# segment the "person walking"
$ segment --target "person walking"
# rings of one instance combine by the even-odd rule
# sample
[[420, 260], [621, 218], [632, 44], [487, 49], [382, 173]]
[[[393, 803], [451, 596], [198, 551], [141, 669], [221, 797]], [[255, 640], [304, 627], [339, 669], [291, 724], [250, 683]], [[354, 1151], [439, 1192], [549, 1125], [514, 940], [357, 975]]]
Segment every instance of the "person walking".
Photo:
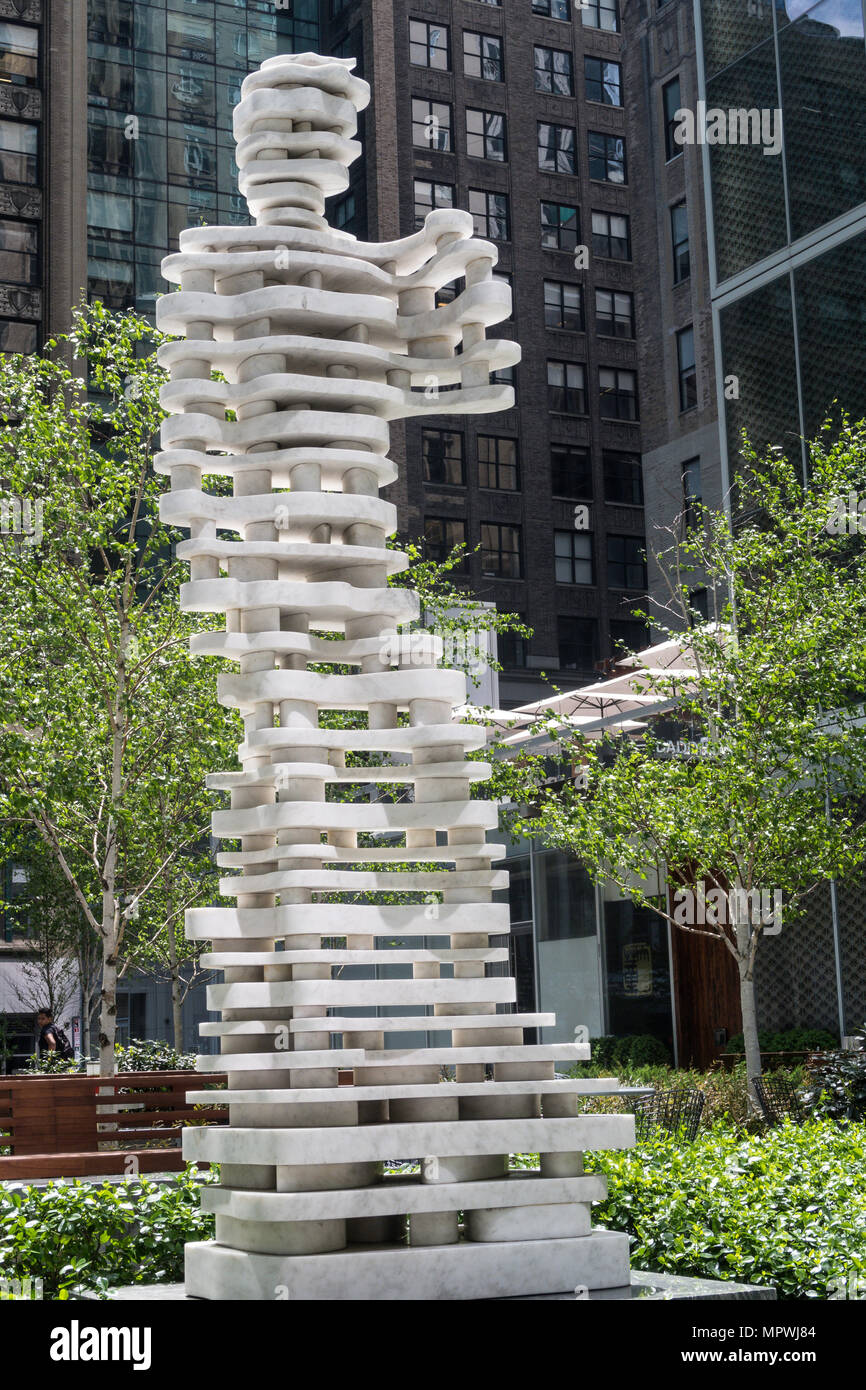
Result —
[[38, 1011], [37, 1018], [37, 1024], [40, 1029], [38, 1048], [40, 1057], [52, 1052], [65, 1060], [72, 1060], [74, 1056], [74, 1051], [70, 1042], [64, 1031], [53, 1019], [52, 1013], [48, 1008]]

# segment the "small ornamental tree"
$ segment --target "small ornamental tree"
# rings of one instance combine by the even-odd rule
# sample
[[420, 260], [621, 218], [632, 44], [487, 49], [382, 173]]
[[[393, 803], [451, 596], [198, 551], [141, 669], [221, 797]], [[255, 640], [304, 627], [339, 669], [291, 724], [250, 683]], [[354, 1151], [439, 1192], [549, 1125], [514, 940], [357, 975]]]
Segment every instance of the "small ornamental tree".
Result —
[[224, 765], [238, 737], [234, 718], [217, 704], [215, 662], [189, 659], [188, 638], [196, 625], [181, 613], [178, 600], [184, 566], [172, 559], [178, 534], [159, 522], [159, 497], [167, 482], [153, 471], [153, 450], [161, 418], [158, 390], [166, 376], [147, 352], [159, 337], [145, 320], [131, 313], [112, 315], [98, 303], [78, 308], [68, 337], [48, 344], [49, 353], [61, 347], [84, 366], [88, 380], [79, 379], [59, 355], [0, 358], [0, 470], [7, 497], [7, 514], [22, 522], [0, 535], [0, 820], [9, 838], [32, 831], [49, 852], [101, 948], [99, 1059], [102, 1073], [114, 1071], [116, 989], [129, 923], [181, 854], [206, 836], [210, 804], [204, 781], [206, 770]]
[[[822, 438], [811, 446], [809, 483], [779, 450], [760, 460], [747, 446], [732, 515], [703, 513], [696, 528], [673, 527], [658, 557], [670, 591], [654, 625], [692, 654], [693, 676], [648, 674], [633, 687], [670, 703], [688, 742], [687, 757], [672, 756], [650, 720], [643, 729], [592, 739], [548, 716], [533, 732], [549, 739], [545, 754], [512, 752], [497, 762], [496, 778], [513, 828], [575, 854], [596, 878], [611, 880], [625, 896], [681, 929], [709, 937], [734, 957], [738, 972], [748, 1073], [751, 1087], [761, 1071], [754, 983], [755, 963], [763, 936], [789, 928], [823, 884], [858, 873], [866, 860], [866, 724], [863, 703], [866, 692], [866, 549], [856, 524], [842, 532], [836, 522], [839, 498], [866, 498], [866, 425], [846, 425], [834, 443]], [[688, 598], [698, 575], [715, 597], [717, 621], [703, 622]], [[549, 781], [551, 752], [570, 771], [557, 786]]]

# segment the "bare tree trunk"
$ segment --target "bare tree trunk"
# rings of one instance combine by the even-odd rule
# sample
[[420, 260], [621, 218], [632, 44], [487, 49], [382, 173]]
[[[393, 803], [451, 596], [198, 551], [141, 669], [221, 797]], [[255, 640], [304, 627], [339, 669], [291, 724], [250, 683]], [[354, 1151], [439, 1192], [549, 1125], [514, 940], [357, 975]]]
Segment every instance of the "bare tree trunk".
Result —
[[99, 1043], [99, 1067], [100, 1075], [114, 1075], [116, 1062], [115, 1053], [117, 1001], [117, 952], [115, 932], [103, 935], [102, 983], [100, 996]]
[[118, 826], [114, 811], [121, 798], [123, 745], [122, 726], [126, 679], [126, 654], [129, 638], [128, 618], [122, 615], [117, 674], [117, 685], [112, 723], [111, 812], [107, 823], [105, 860], [102, 872], [103, 885], [101, 934], [103, 947], [101, 1003], [99, 1037], [99, 1066], [101, 1075], [114, 1075], [116, 1030], [118, 958], [121, 934], [120, 907], [117, 896], [118, 846]]
[[168, 922], [168, 949], [170, 965], [170, 973], [173, 1031], [173, 1044], [176, 1051], [183, 1052], [182, 996], [177, 946], [173, 923]]
[[758, 1033], [754, 980], [752, 970], [752, 955], [749, 949], [750, 941], [750, 930], [748, 924], [738, 924], [736, 929], [738, 950], [737, 960], [740, 980], [740, 997], [749, 1094], [751, 1106], [756, 1113], [761, 1113], [754, 1082], [762, 1076], [760, 1047]]

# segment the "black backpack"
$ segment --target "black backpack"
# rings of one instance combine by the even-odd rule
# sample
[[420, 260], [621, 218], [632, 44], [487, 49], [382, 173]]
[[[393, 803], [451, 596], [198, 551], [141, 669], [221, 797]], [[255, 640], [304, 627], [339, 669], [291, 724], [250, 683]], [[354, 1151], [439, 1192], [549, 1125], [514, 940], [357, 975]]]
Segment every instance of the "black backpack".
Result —
[[54, 1034], [56, 1042], [56, 1054], [65, 1060], [72, 1060], [74, 1057], [74, 1050], [66, 1033], [58, 1024], [52, 1023], [49, 1027]]

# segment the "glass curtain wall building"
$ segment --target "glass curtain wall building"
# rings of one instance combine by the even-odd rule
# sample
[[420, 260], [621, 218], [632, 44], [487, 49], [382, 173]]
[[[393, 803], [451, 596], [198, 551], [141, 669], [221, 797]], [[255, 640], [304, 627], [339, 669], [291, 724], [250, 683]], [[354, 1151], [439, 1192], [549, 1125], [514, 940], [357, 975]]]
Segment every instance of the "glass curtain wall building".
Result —
[[[765, 154], [761, 144], [705, 143], [703, 153], [724, 492], [736, 475], [742, 430], [758, 448], [779, 443], [808, 471], [805, 443], [844, 410], [856, 421], [866, 416], [866, 4], [859, 0], [762, 0], [736, 5], [727, 0], [695, 0], [699, 90], [709, 120], [716, 111], [782, 112], [780, 153]], [[759, 1014], [766, 1029], [781, 1029], [796, 1024], [849, 1031], [866, 1009], [866, 960], [861, 946], [866, 897], [863, 882], [832, 886], [816, 896], [807, 921], [764, 945], [756, 972]]]
[[176, 249], [181, 229], [203, 223], [247, 223], [245, 202], [237, 192], [231, 117], [245, 74], [277, 52], [315, 47], [318, 36], [315, 3], [294, 3], [291, 13], [264, 0], [87, 0], [87, 175], [88, 294], [113, 308], [131, 307], [151, 316], [157, 296], [166, 290], [158, 268], [167, 248]]
[[44, 108], [43, 91], [44, 46], [39, 2], [15, 5], [0, 5], [0, 352], [33, 352], [40, 340], [44, 303], [42, 290], [43, 196], [42, 184], [44, 175], [43, 123]]
[[705, 144], [704, 149], [719, 410], [724, 423], [722, 449], [728, 480], [735, 471], [742, 429], [758, 444], [783, 443], [806, 463], [801, 439], [813, 437], [838, 404], [857, 419], [866, 414], [866, 53], [863, 0], [780, 0], [735, 6], [727, 0], [696, 0], [700, 95], [709, 112], [738, 110], [782, 111], [781, 153], [766, 154], [761, 144]]

